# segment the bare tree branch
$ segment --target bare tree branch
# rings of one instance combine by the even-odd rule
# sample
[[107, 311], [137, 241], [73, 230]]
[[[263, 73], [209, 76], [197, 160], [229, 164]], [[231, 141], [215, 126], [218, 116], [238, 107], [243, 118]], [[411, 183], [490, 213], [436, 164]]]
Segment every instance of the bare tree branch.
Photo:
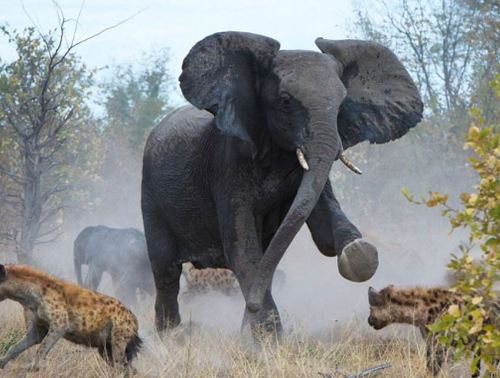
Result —
[[[63, 231], [59, 231], [56, 235], [51, 238], [47, 240], [36, 240], [34, 244], [37, 245], [49, 244], [54, 242], [64, 233]], [[55, 230], [54, 231], [55, 233]]]
[[23, 199], [19, 192], [15, 191], [9, 191], [4, 194], [5, 199], [6, 198], [15, 198], [21, 200]]
[[[67, 19], [57, 1], [53, 1], [58, 20], [57, 27], [45, 33], [40, 26], [22, 5], [24, 11], [34, 26], [28, 30], [26, 35], [19, 34], [11, 35], [4, 29], [4, 33], [9, 36], [9, 42], [15, 44], [19, 50], [19, 60], [11, 63], [13, 68], [19, 69], [13, 73], [5, 72], [7, 78], [12, 74], [12, 89], [0, 94], [0, 103], [4, 124], [12, 130], [13, 147], [19, 152], [19, 160], [16, 164], [20, 173], [14, 172], [6, 166], [0, 164], [0, 175], [11, 181], [19, 187], [19, 193], [14, 195], [3, 190], [0, 196], [3, 205], [1, 209], [2, 214], [12, 214], [18, 223], [19, 237], [16, 241], [20, 259], [30, 259], [35, 245], [50, 243], [56, 239], [61, 228], [54, 221], [58, 215], [68, 207], [61, 194], [73, 188], [73, 183], [68, 185], [68, 175], [60, 167], [68, 163], [62, 158], [68, 138], [72, 138], [70, 127], [81, 127], [79, 118], [87, 113], [80, 105], [84, 95], [81, 88], [88, 88], [88, 74], [83, 65], [79, 67], [79, 58], [73, 54], [74, 49], [84, 43], [102, 34], [123, 24], [136, 16], [140, 11], [130, 17], [87, 37], [78, 40], [79, 25], [85, 2], [81, 3], [76, 19]], [[71, 22], [75, 22], [69, 32]], [[74, 153], [69, 150], [69, 157]], [[24, 50], [24, 46], [31, 47]]]
[[[68, 190], [72, 188], [72, 185], [68, 184], [69, 185], [60, 185], [53, 187], [42, 194], [41, 199], [42, 204], [45, 204], [50, 198], [56, 194], [58, 194]], [[62, 210], [62, 209], [63, 208], [59, 209]]]
[[4, 166], [0, 164], [0, 172], [16, 182], [16, 183], [20, 184], [24, 184], [30, 181], [29, 180], [27, 177], [25, 177], [21, 176], [7, 170]]
[[[60, 225], [56, 225], [55, 227], [49, 228], [49, 230], [42, 233], [38, 232], [37, 235], [36, 239], [39, 239], [52, 234], [56, 231], [60, 229], [61, 227]], [[57, 213], [58, 212], [51, 212], [50, 216], [45, 216], [44, 218], [44, 222], [47, 222], [50, 218], [54, 217]]]
[[80, 18], [84, 7], [85, 1], [86, 0], [82, 0], [81, 4], [77, 17], [75, 21], [75, 26], [73, 32], [72, 39], [70, 45], [73, 45], [75, 41], [77, 31], [79, 24]]
[[63, 118], [55, 128], [46, 136], [45, 140], [39, 143], [38, 146], [39, 150], [44, 148], [54, 140], [54, 139], [64, 127], [71, 119], [74, 115], [75, 107], [71, 107], [71, 109], [67, 112]]
[[94, 34], [75, 43], [67, 50], [69, 50], [74, 48], [81, 44], [86, 42], [106, 32], [116, 28], [121, 25], [122, 25], [135, 17], [144, 11], [145, 10], [140, 10], [131, 16], [113, 25], [105, 28]]

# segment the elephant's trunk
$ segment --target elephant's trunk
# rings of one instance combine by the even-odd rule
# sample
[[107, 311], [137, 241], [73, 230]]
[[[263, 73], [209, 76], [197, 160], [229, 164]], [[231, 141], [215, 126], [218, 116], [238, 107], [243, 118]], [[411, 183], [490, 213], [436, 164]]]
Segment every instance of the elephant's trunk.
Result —
[[266, 290], [270, 287], [274, 271], [291, 242], [309, 216], [316, 204], [329, 176], [329, 172], [333, 162], [341, 150], [340, 139], [337, 133], [336, 122], [336, 113], [334, 118], [329, 114], [330, 122], [321, 121], [311, 125], [311, 129], [315, 130], [313, 139], [307, 142], [305, 154], [310, 169], [304, 172], [301, 183], [294, 200], [289, 210], [265, 252], [254, 274], [254, 279], [247, 302], [247, 306], [250, 311], [257, 311], [261, 308]]

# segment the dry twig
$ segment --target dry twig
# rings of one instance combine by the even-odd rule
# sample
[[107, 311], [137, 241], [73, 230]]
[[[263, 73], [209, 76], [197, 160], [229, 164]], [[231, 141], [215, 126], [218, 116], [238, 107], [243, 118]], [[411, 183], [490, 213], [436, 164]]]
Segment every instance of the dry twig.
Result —
[[337, 369], [333, 375], [328, 373], [324, 373], [318, 372], [319, 375], [323, 378], [332, 378], [336, 377], [349, 378], [359, 378], [374, 377], [378, 375], [379, 371], [390, 367], [391, 365], [388, 363], [383, 363], [385, 364], [378, 365], [361, 371], [357, 373], [349, 373], [345, 374]]

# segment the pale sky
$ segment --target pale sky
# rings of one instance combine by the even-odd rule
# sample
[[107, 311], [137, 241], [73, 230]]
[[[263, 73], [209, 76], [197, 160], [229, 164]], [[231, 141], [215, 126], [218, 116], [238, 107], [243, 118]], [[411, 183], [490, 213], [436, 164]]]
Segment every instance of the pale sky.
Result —
[[[121, 21], [139, 12], [137, 16], [115, 29], [107, 32], [80, 46], [77, 51], [88, 66], [97, 67], [115, 63], [127, 63], [139, 57], [141, 53], [153, 47], [170, 47], [171, 59], [169, 69], [176, 79], [180, 73], [182, 60], [194, 43], [208, 35], [218, 31], [235, 30], [252, 32], [269, 36], [279, 40], [283, 49], [316, 49], [314, 42], [316, 37], [339, 39], [349, 37], [345, 27], [346, 23], [353, 18], [352, 3], [360, 0], [178, 0], [86, 0], [83, 6], [78, 37], [83, 38]], [[23, 10], [23, 5], [29, 15], [45, 30], [57, 25], [56, 12], [50, 0], [0, 0], [0, 24], [7, 23], [18, 30], [33, 24]], [[63, 8], [66, 18], [76, 18], [82, 2], [78, 0], [59, 0], [59, 4]], [[5, 39], [0, 39], [0, 56], [4, 61], [14, 58], [14, 52]]]

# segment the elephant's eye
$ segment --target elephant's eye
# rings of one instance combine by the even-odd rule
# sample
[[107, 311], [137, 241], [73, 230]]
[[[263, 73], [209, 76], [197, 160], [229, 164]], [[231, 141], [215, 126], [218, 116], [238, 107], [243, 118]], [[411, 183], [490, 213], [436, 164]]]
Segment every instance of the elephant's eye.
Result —
[[279, 98], [278, 100], [280, 105], [286, 107], [287, 107], [290, 105], [291, 101], [291, 97], [290, 95], [286, 93], [282, 93]]

